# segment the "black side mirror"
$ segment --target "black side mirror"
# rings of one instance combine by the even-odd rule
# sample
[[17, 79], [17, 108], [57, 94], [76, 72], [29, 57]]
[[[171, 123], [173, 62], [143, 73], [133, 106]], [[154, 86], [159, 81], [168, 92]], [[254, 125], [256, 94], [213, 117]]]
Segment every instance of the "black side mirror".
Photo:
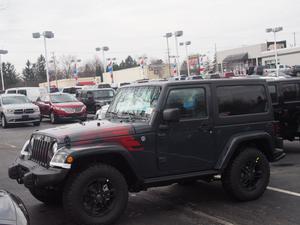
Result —
[[165, 109], [163, 112], [163, 120], [171, 122], [178, 122], [180, 119], [180, 110], [177, 108], [171, 108], [169, 109]]

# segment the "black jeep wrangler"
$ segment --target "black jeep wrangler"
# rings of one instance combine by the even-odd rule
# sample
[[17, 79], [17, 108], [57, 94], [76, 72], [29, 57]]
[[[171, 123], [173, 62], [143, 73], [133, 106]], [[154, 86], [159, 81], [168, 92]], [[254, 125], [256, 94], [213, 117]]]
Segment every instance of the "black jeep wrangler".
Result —
[[18, 159], [9, 169], [9, 177], [24, 184], [37, 199], [47, 204], [63, 202], [65, 211], [77, 224], [109, 224], [117, 220], [125, 209], [128, 199], [128, 191], [135, 192], [145, 190], [150, 187], [179, 183], [191, 182], [199, 179], [210, 180], [220, 175], [224, 187], [228, 193], [236, 199], [245, 201], [257, 199], [263, 194], [269, 182], [270, 172], [269, 163], [280, 159], [285, 155], [282, 149], [282, 141], [277, 136], [276, 122], [274, 122], [272, 105], [266, 81], [253, 79], [245, 80], [200, 80], [137, 84], [120, 88], [106, 114], [107, 120], [84, 122], [35, 132], [25, 144]]
[[292, 141], [296, 138], [300, 138], [300, 78], [276, 78], [272, 79], [267, 79], [269, 90], [271, 96], [273, 107], [275, 120], [279, 121], [279, 133], [282, 138], [288, 140]]

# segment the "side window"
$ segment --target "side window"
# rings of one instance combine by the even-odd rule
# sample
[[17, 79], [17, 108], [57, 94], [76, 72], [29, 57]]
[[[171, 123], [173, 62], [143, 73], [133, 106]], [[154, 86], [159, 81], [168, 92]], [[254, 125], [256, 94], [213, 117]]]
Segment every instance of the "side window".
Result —
[[21, 94], [27, 96], [27, 91], [23, 89], [19, 89], [21, 90], [18, 90], [18, 94]]
[[7, 93], [10, 94], [16, 94], [16, 90], [8, 90]]
[[269, 85], [268, 88], [271, 98], [272, 102], [275, 103], [277, 102], [277, 87], [274, 85]]
[[298, 100], [299, 92], [299, 88], [298, 84], [282, 84], [282, 92], [284, 101], [296, 101]]
[[171, 90], [168, 97], [165, 109], [173, 108], [177, 108], [179, 109], [181, 114], [181, 118], [204, 118], [208, 116], [207, 111], [206, 96], [205, 89], [203, 88], [188, 88], [184, 89], [181, 89]]
[[219, 111], [219, 115], [223, 117], [248, 114], [253, 114], [267, 112], [268, 108], [268, 103], [265, 89], [263, 85], [252, 85], [250, 86], [230, 86], [218, 87], [217, 92]]

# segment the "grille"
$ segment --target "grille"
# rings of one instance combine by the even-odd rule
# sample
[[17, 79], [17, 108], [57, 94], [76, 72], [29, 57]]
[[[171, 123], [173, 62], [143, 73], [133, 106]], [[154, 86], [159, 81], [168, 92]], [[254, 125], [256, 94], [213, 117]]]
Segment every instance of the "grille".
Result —
[[54, 144], [55, 140], [49, 137], [45, 136], [40, 135], [42, 136], [33, 136], [34, 140], [33, 142], [31, 158], [30, 159], [35, 162], [40, 164], [41, 165], [46, 167], [49, 166], [50, 161], [52, 157], [52, 145]]
[[23, 114], [23, 109], [16, 109], [15, 111], [14, 109], [14, 114]]
[[24, 113], [28, 113], [29, 114], [34, 113], [34, 109], [26, 109], [25, 108]]
[[15, 111], [14, 109], [14, 114], [24, 114], [22, 113], [30, 114], [34, 113], [34, 109], [23, 109], [25, 110], [21, 109], [16, 109]]

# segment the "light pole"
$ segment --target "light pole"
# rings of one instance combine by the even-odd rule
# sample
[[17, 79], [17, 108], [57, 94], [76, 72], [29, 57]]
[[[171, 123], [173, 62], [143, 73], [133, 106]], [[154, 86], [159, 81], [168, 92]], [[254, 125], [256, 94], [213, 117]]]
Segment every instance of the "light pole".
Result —
[[71, 63], [76, 63], [74, 64], [74, 68], [73, 73], [76, 81], [77, 83], [78, 78], [78, 74], [77, 63], [80, 63], [81, 61], [81, 59], [79, 59], [73, 60], [75, 59], [71, 60]]
[[145, 74], [145, 70], [144, 72], [145, 68], [145, 65], [147, 65], [146, 62], [146, 60], [149, 58], [145, 56], [141, 56], [143, 57], [139, 57], [140, 62], [140, 66], [142, 70], [142, 79], [146, 79]]
[[276, 70], [276, 74], [277, 78], [279, 76], [278, 65], [278, 59], [277, 48], [276, 33], [282, 31], [283, 29], [283, 27], [276, 27], [274, 28], [267, 28], [266, 31], [268, 33], [273, 32], [274, 36], [274, 46], [275, 56]]
[[50, 38], [48, 39], [54, 38], [54, 33], [51, 31], [45, 31], [42, 33], [37, 32], [32, 34], [32, 37], [36, 39], [41, 37], [42, 35], [44, 39], [44, 40], [45, 60], [46, 58], [46, 72], [48, 88], [48, 92], [50, 93], [50, 86], [49, 71], [48, 58], [47, 51], [46, 38]]
[[107, 60], [111, 62], [109, 64], [110, 66], [109, 71], [111, 75], [112, 85], [114, 83], [113, 70], [114, 61], [116, 61], [116, 58], [107, 58]]
[[176, 51], [177, 63], [177, 76], [181, 75], [180, 74], [179, 65], [180, 64], [179, 60], [178, 45], [178, 37], [182, 36], [183, 35], [183, 31], [176, 31], [174, 32], [175, 42]]
[[102, 49], [103, 64], [103, 73], [107, 72], [106, 71], [107, 63], [106, 65], [105, 51], [108, 51], [109, 49], [109, 47], [105, 46], [101, 48], [99, 47], [96, 48], [96, 51], [101, 51]]
[[2, 72], [2, 64], [1, 55], [7, 54], [9, 52], [6, 50], [0, 50], [0, 71], [2, 86], [2, 90], [5, 91], [4, 76], [4, 74]]
[[163, 36], [166, 38], [167, 44], [167, 50], [168, 62], [169, 74], [171, 78], [171, 74], [170, 61], [170, 53], [169, 42], [169, 38], [172, 37], [173, 34], [169, 32], [170, 33], [167, 33]]
[[188, 76], [190, 76], [190, 70], [189, 61], [188, 50], [188, 46], [191, 45], [191, 41], [185, 41], [187, 42], [182, 42], [181, 41], [180, 46], [185, 46], [186, 55], [187, 59], [186, 58], [187, 62], [186, 60], [187, 63], [187, 66]]

